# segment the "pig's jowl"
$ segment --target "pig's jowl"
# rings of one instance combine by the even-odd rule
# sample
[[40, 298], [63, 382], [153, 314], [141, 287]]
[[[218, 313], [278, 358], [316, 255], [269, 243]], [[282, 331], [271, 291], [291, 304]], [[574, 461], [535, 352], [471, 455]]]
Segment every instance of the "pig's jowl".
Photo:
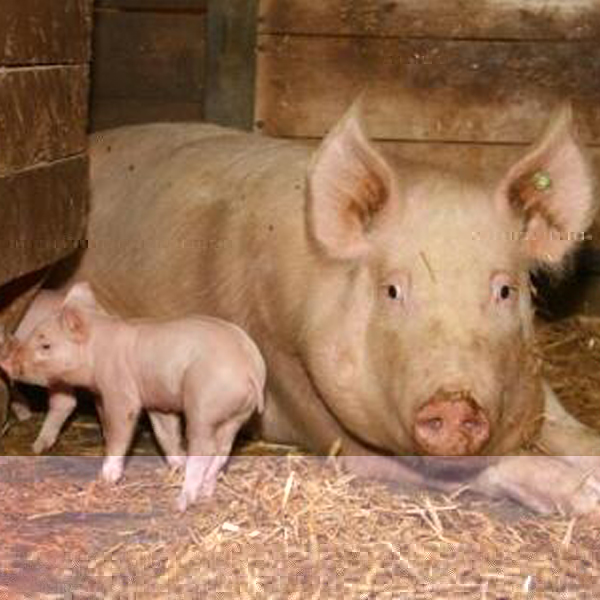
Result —
[[[261, 434], [269, 440], [302, 444], [314, 451], [326, 454], [338, 439], [346, 465], [368, 473], [446, 487], [458, 485], [448, 473], [467, 471], [474, 487], [492, 495], [508, 495], [536, 509], [590, 510], [600, 497], [594, 475], [577, 488], [586, 469], [600, 461], [600, 438], [568, 415], [541, 380], [531, 354], [532, 322], [529, 271], [538, 267], [562, 269], [581, 231], [589, 225], [595, 209], [591, 176], [584, 155], [573, 137], [570, 110], [557, 111], [539, 140], [493, 187], [478, 182], [477, 173], [457, 175], [394, 159], [366, 137], [357, 108], [352, 108], [314, 152], [306, 146], [201, 124], [154, 124], [101, 132], [92, 139], [92, 205], [88, 248], [74, 278], [91, 280], [102, 303], [123, 316], [178, 316], [200, 312], [231, 320], [248, 330], [266, 356], [269, 374], [266, 407], [260, 421]], [[511, 456], [532, 439], [554, 454], [589, 455], [588, 459]], [[550, 470], [557, 475], [546, 480], [536, 474]]]

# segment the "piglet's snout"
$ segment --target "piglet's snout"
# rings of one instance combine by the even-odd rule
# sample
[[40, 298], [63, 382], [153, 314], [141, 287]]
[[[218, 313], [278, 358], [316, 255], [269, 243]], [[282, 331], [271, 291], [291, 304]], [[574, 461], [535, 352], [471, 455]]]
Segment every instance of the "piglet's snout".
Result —
[[22, 353], [20, 349], [15, 349], [10, 355], [10, 356], [2, 361], [2, 366], [10, 378], [17, 379], [21, 376], [23, 371], [22, 364], [23, 360]]
[[461, 456], [477, 454], [489, 439], [490, 435], [490, 423], [485, 413], [473, 398], [467, 393], [462, 393], [439, 391], [420, 408], [416, 415], [413, 434], [416, 443], [420, 450], [426, 454], [440, 456]]

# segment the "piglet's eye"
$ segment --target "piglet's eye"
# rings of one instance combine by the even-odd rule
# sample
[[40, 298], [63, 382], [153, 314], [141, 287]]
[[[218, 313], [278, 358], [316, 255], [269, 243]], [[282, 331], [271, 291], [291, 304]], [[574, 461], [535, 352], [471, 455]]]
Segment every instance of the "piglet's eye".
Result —
[[51, 349], [51, 345], [48, 343], [43, 343], [41, 346], [42, 349], [45, 350], [49, 350]]

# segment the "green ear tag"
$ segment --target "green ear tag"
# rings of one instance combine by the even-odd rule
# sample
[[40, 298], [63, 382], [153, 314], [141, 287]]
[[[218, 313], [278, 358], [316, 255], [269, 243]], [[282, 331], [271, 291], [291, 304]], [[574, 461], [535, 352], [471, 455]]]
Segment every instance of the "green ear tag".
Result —
[[544, 171], [537, 171], [532, 177], [532, 182], [535, 189], [540, 192], [545, 192], [549, 190], [552, 186], [552, 180], [548, 172]]

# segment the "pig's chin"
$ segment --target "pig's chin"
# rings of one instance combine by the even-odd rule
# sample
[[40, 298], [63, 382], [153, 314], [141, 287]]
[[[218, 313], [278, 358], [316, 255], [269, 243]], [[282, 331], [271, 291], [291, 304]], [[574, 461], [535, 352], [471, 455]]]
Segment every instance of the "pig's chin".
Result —
[[15, 373], [15, 379], [23, 383], [43, 387], [49, 387], [52, 383], [48, 378], [40, 374], [30, 373], [25, 374], [23, 373]]

